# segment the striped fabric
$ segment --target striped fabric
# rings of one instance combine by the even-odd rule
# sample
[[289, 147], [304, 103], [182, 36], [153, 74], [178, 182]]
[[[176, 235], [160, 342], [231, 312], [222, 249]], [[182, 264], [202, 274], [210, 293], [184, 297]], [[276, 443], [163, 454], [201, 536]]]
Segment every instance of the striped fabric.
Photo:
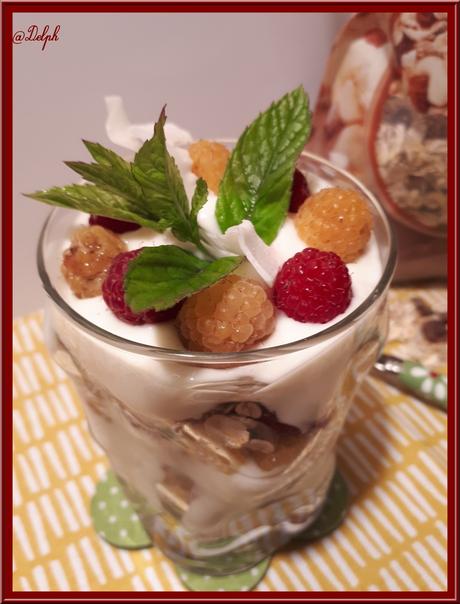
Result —
[[[262, 591], [303, 590], [395, 590], [446, 590], [446, 416], [369, 377], [351, 411], [339, 449], [339, 465], [348, 482], [352, 496], [352, 505], [346, 520], [335, 533], [319, 542], [276, 555], [265, 578], [257, 589]], [[97, 481], [104, 475], [107, 465], [106, 457], [89, 436], [75, 390], [64, 374], [50, 359], [42, 340], [42, 314], [37, 313], [15, 321], [14, 329], [14, 589], [18, 591], [53, 590], [144, 591], [183, 590], [172, 565], [157, 549], [130, 552], [116, 549], [103, 542], [93, 531], [88, 505]]]

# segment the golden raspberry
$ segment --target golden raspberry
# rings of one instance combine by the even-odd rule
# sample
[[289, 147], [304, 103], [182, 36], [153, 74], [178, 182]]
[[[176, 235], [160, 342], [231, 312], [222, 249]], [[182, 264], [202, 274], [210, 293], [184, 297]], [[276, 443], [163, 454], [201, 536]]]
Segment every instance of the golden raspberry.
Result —
[[295, 225], [300, 238], [311, 247], [317, 248], [323, 251], [333, 252], [340, 256], [345, 263], [353, 262], [362, 254], [369, 240], [372, 228], [372, 215], [361, 195], [354, 191], [338, 188], [326, 188], [312, 195], [303, 203], [295, 217]]
[[275, 323], [275, 311], [266, 288], [255, 280], [245, 279], [236, 275], [229, 275], [210, 287], [191, 296], [183, 305], [178, 316], [178, 329], [187, 347], [192, 350], [216, 352], [235, 352], [247, 349], [272, 333]]
[[96, 296], [101, 294], [101, 286], [114, 257], [126, 250], [126, 246], [119, 236], [102, 227], [97, 225], [78, 228], [72, 235], [70, 248], [64, 252], [61, 269], [65, 278], [75, 295], [79, 298], [87, 298]]
[[189, 149], [189, 153], [193, 163], [192, 170], [195, 175], [204, 179], [209, 187], [214, 193], [218, 193], [219, 186], [225, 171], [230, 152], [225, 146], [219, 143], [203, 140], [201, 140], [190, 145]]

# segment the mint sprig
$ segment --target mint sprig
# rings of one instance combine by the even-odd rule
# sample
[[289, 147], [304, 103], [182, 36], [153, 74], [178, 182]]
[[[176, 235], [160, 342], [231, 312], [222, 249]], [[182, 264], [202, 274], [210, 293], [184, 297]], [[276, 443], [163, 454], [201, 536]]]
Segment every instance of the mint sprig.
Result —
[[289, 205], [295, 163], [308, 138], [310, 131], [310, 115], [307, 98], [303, 87], [299, 87], [273, 104], [246, 128], [236, 145], [230, 157], [220, 186], [216, 209], [216, 217], [222, 232], [246, 219], [251, 220], [259, 236], [268, 244], [273, 241], [285, 218]]
[[204, 180], [198, 179], [195, 192], [190, 207], [180, 173], [173, 158], [167, 150], [164, 129], [166, 115], [164, 107], [155, 126], [153, 137], [145, 142], [131, 163], [99, 144], [87, 141], [83, 141], [95, 161], [91, 163], [69, 161], [64, 163], [90, 183], [81, 185], [76, 184], [63, 187], [57, 187], [25, 195], [34, 199], [50, 204], [114, 218], [131, 221], [161, 232], [169, 227], [179, 240], [191, 242], [203, 252], [207, 253], [200, 240], [197, 218], [197, 209], [203, 205], [207, 198], [207, 186]]
[[190, 252], [173, 245], [163, 245], [155, 247], [147, 247], [134, 259], [130, 263], [124, 281], [126, 301], [133, 312], [140, 312], [152, 308], [158, 311], [168, 309], [184, 298], [212, 285], [236, 269], [244, 259], [242, 256], [230, 256], [211, 261], [198, 258]]
[[[179, 240], [193, 242], [197, 247], [201, 247], [195, 213], [192, 202], [192, 213], [189, 209], [189, 205], [182, 178], [173, 158], [167, 151], [164, 127], [166, 119], [165, 109], [164, 107], [154, 127], [154, 135], [151, 139], [147, 140], [136, 154], [132, 166], [132, 172], [135, 179], [141, 185], [147, 203], [153, 206], [165, 220], [169, 220], [172, 232]], [[197, 183], [194, 198], [196, 197], [195, 205], [199, 202], [202, 206], [207, 198], [207, 186], [204, 180], [199, 179]]]

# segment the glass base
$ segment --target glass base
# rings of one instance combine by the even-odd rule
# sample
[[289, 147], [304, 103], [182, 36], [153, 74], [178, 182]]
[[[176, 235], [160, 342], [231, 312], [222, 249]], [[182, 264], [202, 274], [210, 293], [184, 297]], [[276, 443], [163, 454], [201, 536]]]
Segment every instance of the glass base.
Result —
[[264, 577], [271, 563], [271, 558], [267, 558], [258, 564], [245, 571], [240, 572], [223, 576], [210, 575], [191, 572], [187, 569], [177, 566], [176, 570], [180, 579], [187, 589], [194, 591], [249, 591], [256, 587]]
[[184, 582], [201, 583], [194, 575], [218, 577], [232, 577], [233, 584], [237, 579], [236, 575], [241, 574], [241, 580], [245, 584], [245, 571], [260, 565], [273, 553], [288, 543], [294, 546], [326, 536], [338, 527], [345, 516], [348, 506], [348, 493], [346, 484], [340, 472], [336, 470], [328, 489], [324, 504], [307, 521], [297, 525], [283, 521], [276, 525], [264, 526], [231, 538], [196, 544], [194, 556], [180, 554], [177, 541], [173, 539], [171, 531], [166, 528], [163, 517], [157, 514], [149, 517], [150, 526], [143, 527], [131, 494], [117, 478], [112, 471], [108, 472], [107, 477], [98, 484], [91, 506], [94, 527], [99, 535], [115, 547], [130, 549], [151, 547], [155, 544], [167, 556], [179, 566], [179, 573], [188, 579]]

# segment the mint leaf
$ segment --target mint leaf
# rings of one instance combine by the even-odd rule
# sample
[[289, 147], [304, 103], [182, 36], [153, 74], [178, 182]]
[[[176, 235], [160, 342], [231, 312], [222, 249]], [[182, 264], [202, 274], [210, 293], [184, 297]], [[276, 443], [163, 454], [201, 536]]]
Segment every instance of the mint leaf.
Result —
[[295, 163], [308, 138], [310, 130], [310, 115], [307, 96], [301, 86], [274, 103], [248, 126], [238, 141], [231, 155], [219, 189], [219, 194], [216, 206], [216, 217], [222, 232], [246, 219], [251, 220], [259, 236], [268, 244], [272, 242], [284, 220], [288, 209]]
[[243, 257], [239, 256], [226, 257], [211, 261], [199, 259], [190, 252], [173, 245], [164, 245], [155, 247], [146, 247], [130, 264], [124, 281], [126, 301], [134, 313], [153, 308], [158, 311], [167, 309], [173, 306], [182, 299], [211, 285], [233, 271], [243, 261]]
[[148, 212], [139, 210], [135, 205], [130, 203], [125, 197], [91, 184], [78, 185], [74, 184], [63, 187], [57, 187], [24, 195], [28, 197], [52, 205], [79, 210], [85, 212], [135, 222], [143, 226], [162, 232], [169, 226], [168, 222], [162, 219], [156, 220], [150, 218]]
[[[87, 141], [83, 141], [85, 145], [97, 163], [90, 163], [70, 161], [63, 162], [69, 167], [79, 174], [86, 180], [104, 189], [126, 197], [132, 206], [137, 208], [141, 213], [145, 213], [147, 208], [142, 188], [132, 175], [130, 163], [126, 161], [115, 153], [99, 144]], [[150, 212], [152, 218], [158, 219], [161, 217], [154, 212]]]
[[154, 128], [154, 134], [152, 138], [146, 141], [136, 155], [132, 167], [132, 171], [135, 178], [140, 184], [150, 207], [159, 215], [170, 222], [173, 234], [181, 241], [191, 241], [198, 245], [199, 241], [198, 235], [193, 226], [189, 213], [189, 204], [182, 178], [173, 158], [167, 151], [164, 129], [166, 118], [164, 107]]
[[129, 167], [130, 164], [115, 152], [111, 150], [106, 148], [98, 143], [93, 143], [82, 138], [82, 141], [93, 158], [98, 164], [103, 165], [110, 167], [116, 166], [120, 164], [124, 167]]

